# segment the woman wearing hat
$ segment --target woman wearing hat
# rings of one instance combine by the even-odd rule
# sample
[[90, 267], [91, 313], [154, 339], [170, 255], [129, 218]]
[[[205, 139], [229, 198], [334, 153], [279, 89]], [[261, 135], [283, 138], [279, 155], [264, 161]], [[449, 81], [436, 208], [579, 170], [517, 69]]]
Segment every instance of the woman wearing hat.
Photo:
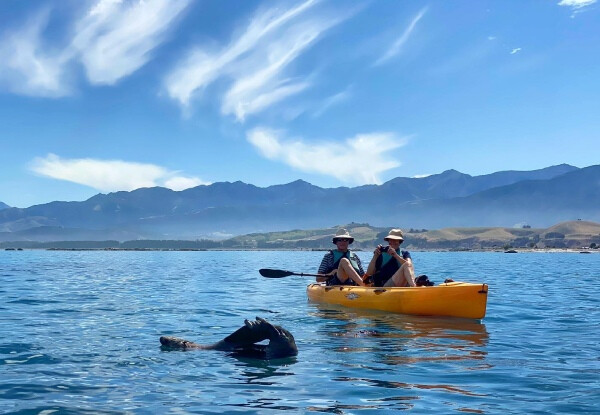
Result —
[[373, 277], [374, 286], [380, 286], [391, 287], [396, 286], [401, 287], [412, 286], [416, 286], [414, 274], [414, 269], [410, 253], [399, 248], [403, 240], [403, 234], [401, 229], [391, 229], [384, 239], [390, 245], [386, 247], [379, 245], [375, 248], [373, 257], [367, 269], [367, 274]]
[[331, 241], [336, 245], [336, 250], [330, 250], [323, 258], [318, 270], [319, 277], [317, 277], [317, 282], [326, 282], [327, 285], [358, 285], [363, 286], [365, 285], [361, 277], [364, 273], [360, 260], [357, 255], [349, 250], [348, 246], [353, 243], [354, 239], [346, 229], [339, 229]]

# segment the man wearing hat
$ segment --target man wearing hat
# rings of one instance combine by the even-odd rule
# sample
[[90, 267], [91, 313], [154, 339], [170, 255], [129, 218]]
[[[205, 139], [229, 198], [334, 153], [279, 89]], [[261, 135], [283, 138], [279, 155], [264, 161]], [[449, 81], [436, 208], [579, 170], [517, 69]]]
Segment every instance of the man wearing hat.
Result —
[[391, 229], [388, 234], [384, 239], [390, 245], [385, 247], [379, 244], [375, 249], [373, 257], [369, 264], [367, 271], [367, 275], [372, 276], [374, 285], [380, 287], [384, 286], [387, 287], [399, 286], [397, 287], [416, 286], [414, 274], [414, 269], [410, 253], [399, 248], [403, 240], [403, 234], [401, 229]]
[[336, 249], [329, 251], [323, 258], [318, 270], [319, 277], [317, 277], [317, 282], [321, 282], [325, 281], [327, 285], [358, 285], [363, 286], [365, 285], [361, 276], [365, 274], [364, 273], [360, 260], [357, 255], [349, 250], [348, 246], [353, 243], [354, 239], [347, 230], [342, 228], [338, 230], [331, 241], [336, 245]]

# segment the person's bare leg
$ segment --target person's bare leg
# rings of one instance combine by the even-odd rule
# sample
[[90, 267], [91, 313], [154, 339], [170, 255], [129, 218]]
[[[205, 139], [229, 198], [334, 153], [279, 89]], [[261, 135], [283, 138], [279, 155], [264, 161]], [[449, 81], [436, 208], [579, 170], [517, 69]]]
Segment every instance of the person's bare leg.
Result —
[[406, 263], [400, 268], [405, 268], [403, 272], [406, 280], [409, 286], [414, 287], [416, 287], [416, 284], [414, 270], [414, 266], [411, 261], [410, 263]]
[[339, 280], [344, 283], [349, 278], [353, 280], [357, 285], [361, 286], [365, 285], [362, 279], [354, 269], [350, 262], [347, 258], [342, 258], [340, 261], [339, 266], [337, 271], [337, 275]]
[[408, 263], [404, 263], [393, 275], [384, 285], [384, 287], [404, 287], [409, 286], [414, 287], [416, 286], [414, 274], [414, 267]]

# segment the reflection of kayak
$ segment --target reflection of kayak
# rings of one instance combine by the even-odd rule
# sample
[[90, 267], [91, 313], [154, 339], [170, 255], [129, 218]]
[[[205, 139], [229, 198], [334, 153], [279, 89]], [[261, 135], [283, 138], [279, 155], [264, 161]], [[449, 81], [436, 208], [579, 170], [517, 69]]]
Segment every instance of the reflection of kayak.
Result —
[[335, 304], [349, 307], [380, 310], [403, 314], [445, 316], [478, 319], [485, 317], [487, 298], [488, 286], [484, 284], [478, 284], [459, 282], [451, 282], [429, 287], [400, 287], [386, 288], [347, 286], [326, 286], [322, 284], [312, 284], [307, 287], [307, 293], [310, 300], [317, 303]]

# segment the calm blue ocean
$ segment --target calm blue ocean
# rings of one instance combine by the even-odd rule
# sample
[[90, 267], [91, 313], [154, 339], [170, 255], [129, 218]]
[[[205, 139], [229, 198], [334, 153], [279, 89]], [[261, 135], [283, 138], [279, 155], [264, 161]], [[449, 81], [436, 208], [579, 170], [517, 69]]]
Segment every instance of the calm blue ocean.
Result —
[[[482, 321], [417, 317], [318, 306], [307, 302], [305, 290], [308, 278], [264, 279], [257, 272], [264, 267], [315, 272], [323, 252], [126, 252], [0, 251], [0, 413], [33, 414], [280, 413], [372, 414], [395, 410], [412, 410], [417, 413], [600, 413], [600, 254], [554, 253], [452, 253], [412, 252], [418, 274], [426, 272], [437, 284], [446, 278], [490, 284], [487, 315]], [[158, 339], [162, 335], [173, 335], [202, 343], [213, 343], [241, 326], [245, 318], [263, 317], [292, 331], [299, 347], [298, 358], [268, 362], [239, 359], [217, 351], [161, 351]], [[358, 253], [366, 264], [371, 253]]]

